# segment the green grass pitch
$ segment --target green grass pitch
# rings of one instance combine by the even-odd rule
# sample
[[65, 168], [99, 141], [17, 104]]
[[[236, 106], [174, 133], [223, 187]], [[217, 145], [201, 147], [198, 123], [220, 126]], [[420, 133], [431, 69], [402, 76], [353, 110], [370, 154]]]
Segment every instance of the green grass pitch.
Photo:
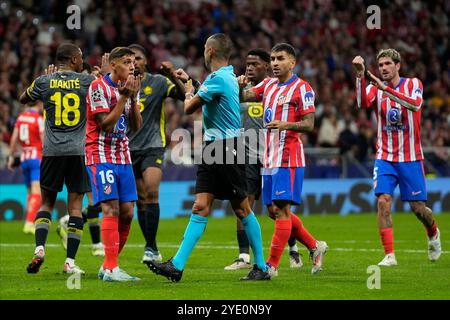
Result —
[[[393, 218], [396, 255], [399, 266], [381, 269], [381, 289], [371, 289], [367, 288], [368, 266], [376, 264], [384, 257], [378, 234], [375, 214], [350, 215], [346, 217], [331, 215], [324, 216], [314, 215], [302, 218], [305, 225], [316, 238], [327, 241], [329, 248], [324, 261], [324, 270], [315, 276], [310, 274], [311, 267], [307, 252], [302, 245], [298, 244], [305, 265], [300, 269], [290, 269], [287, 251], [282, 258], [278, 276], [270, 281], [245, 283], [238, 281], [247, 271], [224, 271], [224, 266], [231, 263], [238, 253], [234, 217], [210, 218], [205, 232], [189, 259], [182, 280], [178, 283], [172, 283], [162, 277], [154, 275], [140, 262], [143, 252], [143, 240], [137, 221], [133, 224], [127, 244], [119, 259], [120, 266], [130, 274], [140, 277], [141, 281], [133, 283], [104, 283], [96, 277], [102, 258], [92, 256], [90, 250], [90, 236], [87, 226], [77, 257], [77, 264], [88, 273], [81, 278], [80, 289], [67, 289], [67, 277], [62, 271], [65, 254], [55, 231], [57, 222], [53, 221], [46, 251], [46, 260], [38, 274], [26, 274], [26, 268], [34, 251], [34, 238], [21, 232], [22, 222], [0, 222], [0, 299], [147, 299], [170, 300], [200, 299], [235, 300], [374, 299], [450, 299], [450, 213], [435, 216], [441, 232], [443, 252], [439, 261], [432, 263], [428, 261], [426, 235], [424, 228], [412, 214], [395, 214]], [[174, 255], [182, 238], [188, 219], [180, 218], [172, 220], [160, 220], [158, 243], [165, 260]], [[262, 228], [265, 257], [268, 255], [274, 224], [267, 216], [258, 217]]]

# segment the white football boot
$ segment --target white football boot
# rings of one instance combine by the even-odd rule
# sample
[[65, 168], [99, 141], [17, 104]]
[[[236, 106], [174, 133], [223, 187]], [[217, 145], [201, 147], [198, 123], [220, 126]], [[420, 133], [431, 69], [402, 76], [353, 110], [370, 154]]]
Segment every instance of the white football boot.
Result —
[[313, 266], [311, 272], [311, 274], [315, 274], [322, 270], [322, 268], [324, 256], [328, 249], [327, 243], [323, 241], [318, 241], [317, 239], [316, 244], [316, 248], [312, 250], [311, 249], [310, 256], [313, 262]]
[[435, 236], [428, 239], [428, 256], [430, 261], [434, 262], [438, 260], [441, 254], [441, 249], [440, 232], [438, 228]]
[[394, 253], [388, 253], [390, 254], [386, 254], [382, 261], [378, 263], [378, 266], [393, 266], [397, 265], [397, 263], [396, 258]]
[[128, 275], [126, 272], [118, 267], [116, 267], [111, 271], [107, 269], [105, 271], [102, 280], [106, 282], [119, 282], [134, 281], [138, 281], [141, 279], [140, 278]]

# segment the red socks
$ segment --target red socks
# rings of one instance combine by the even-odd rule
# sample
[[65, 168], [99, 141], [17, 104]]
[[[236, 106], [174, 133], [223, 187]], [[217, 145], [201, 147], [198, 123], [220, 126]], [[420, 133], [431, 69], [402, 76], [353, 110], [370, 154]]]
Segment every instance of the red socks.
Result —
[[275, 220], [275, 228], [271, 244], [270, 250], [270, 254], [269, 258], [267, 262], [275, 268], [278, 268], [279, 262], [282, 254], [289, 239], [291, 233], [292, 225], [291, 220]]
[[429, 238], [434, 237], [437, 233], [437, 226], [435, 221], [433, 220], [432, 226], [430, 227], [428, 227], [424, 225], [425, 229], [426, 227], [427, 234]]
[[119, 223], [118, 227], [119, 237], [119, 243], [120, 241], [119, 248], [119, 255], [122, 250], [127, 240], [129, 233], [131, 225], [132, 224], [129, 224]]
[[380, 229], [380, 234], [382, 243], [384, 248], [385, 254], [389, 254], [394, 252], [393, 241], [393, 228], [383, 228], [385, 229]]
[[105, 259], [103, 264], [103, 268], [111, 270], [118, 266], [119, 242], [120, 244], [119, 228], [118, 217], [103, 217], [101, 225], [101, 233], [104, 245], [105, 253]]
[[310, 250], [316, 248], [316, 240], [307, 230], [303, 225], [299, 217], [298, 217], [293, 213], [291, 212], [290, 216], [292, 223], [292, 236], [293, 236], [306, 247]]
[[32, 194], [27, 197], [27, 204], [26, 221], [29, 222], [34, 223], [36, 215], [39, 210], [41, 203], [41, 195], [39, 194]]

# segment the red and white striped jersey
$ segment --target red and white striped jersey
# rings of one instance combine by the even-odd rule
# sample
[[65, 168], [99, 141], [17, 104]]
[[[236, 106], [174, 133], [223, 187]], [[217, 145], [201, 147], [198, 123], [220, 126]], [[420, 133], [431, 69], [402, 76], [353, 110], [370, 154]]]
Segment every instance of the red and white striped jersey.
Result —
[[[261, 99], [264, 109], [264, 124], [277, 120], [291, 122], [300, 122], [304, 115], [315, 112], [314, 101], [315, 94], [309, 83], [294, 75], [287, 82], [280, 84], [277, 78], [267, 78], [252, 89], [260, 101]], [[266, 130], [266, 136], [264, 166], [265, 168], [288, 167], [304, 167], [306, 163], [304, 153], [303, 146], [299, 133], [291, 130]]]
[[86, 142], [86, 165], [102, 163], [123, 164], [131, 164], [131, 159], [128, 144], [128, 138], [126, 134], [126, 129], [128, 116], [131, 106], [131, 99], [127, 100], [124, 111], [111, 132], [104, 132], [97, 123], [95, 118], [95, 114], [100, 113], [108, 113], [115, 108], [120, 96], [117, 86], [111, 80], [108, 74], [93, 81], [89, 88], [87, 96], [87, 119]]
[[22, 148], [22, 152], [20, 158], [21, 162], [22, 161], [33, 159], [42, 159], [42, 151], [43, 143], [41, 137], [44, 131], [44, 122], [43, 118], [37, 111], [32, 109], [28, 109], [20, 114], [16, 121], [15, 128], [17, 128], [19, 135], [19, 140]]
[[357, 104], [359, 108], [368, 108], [373, 106], [377, 122], [377, 148], [376, 159], [384, 160], [394, 162], [406, 162], [420, 160], [424, 159], [420, 137], [420, 129], [423, 86], [420, 80], [416, 78], [400, 78], [400, 81], [396, 88], [392, 88], [388, 87], [384, 92], [371, 84], [366, 87], [364, 77], [356, 79], [356, 84]]

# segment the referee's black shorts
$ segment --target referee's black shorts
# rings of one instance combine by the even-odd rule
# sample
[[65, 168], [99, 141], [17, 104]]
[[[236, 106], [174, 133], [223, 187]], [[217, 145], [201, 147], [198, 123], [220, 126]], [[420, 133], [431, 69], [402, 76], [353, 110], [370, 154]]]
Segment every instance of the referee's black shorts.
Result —
[[253, 195], [255, 196], [255, 200], [259, 200], [262, 190], [262, 180], [261, 171], [262, 165], [259, 163], [255, 164], [247, 164], [245, 169], [246, 173], [247, 193], [249, 195]]
[[91, 192], [89, 177], [86, 169], [84, 156], [80, 155], [74, 155], [70, 156], [43, 156], [40, 168], [40, 186], [44, 189], [55, 192], [61, 192], [65, 183], [68, 193], [82, 193]]
[[[227, 139], [231, 144], [221, 140], [206, 143], [203, 148], [202, 164], [198, 165], [197, 177], [195, 189], [195, 193], [209, 193], [214, 195], [216, 199], [225, 200], [244, 199], [247, 195], [246, 169], [245, 160], [239, 163], [240, 155], [237, 153], [246, 149], [237, 147], [242, 141], [237, 138], [232, 139]], [[221, 158], [222, 163], [211, 163], [205, 160], [206, 153], [217, 159]], [[210, 150], [214, 149], [211, 144], [220, 145], [216, 150], [222, 150], [222, 154], [205, 152], [205, 149]], [[227, 159], [232, 161], [225, 161]]]

